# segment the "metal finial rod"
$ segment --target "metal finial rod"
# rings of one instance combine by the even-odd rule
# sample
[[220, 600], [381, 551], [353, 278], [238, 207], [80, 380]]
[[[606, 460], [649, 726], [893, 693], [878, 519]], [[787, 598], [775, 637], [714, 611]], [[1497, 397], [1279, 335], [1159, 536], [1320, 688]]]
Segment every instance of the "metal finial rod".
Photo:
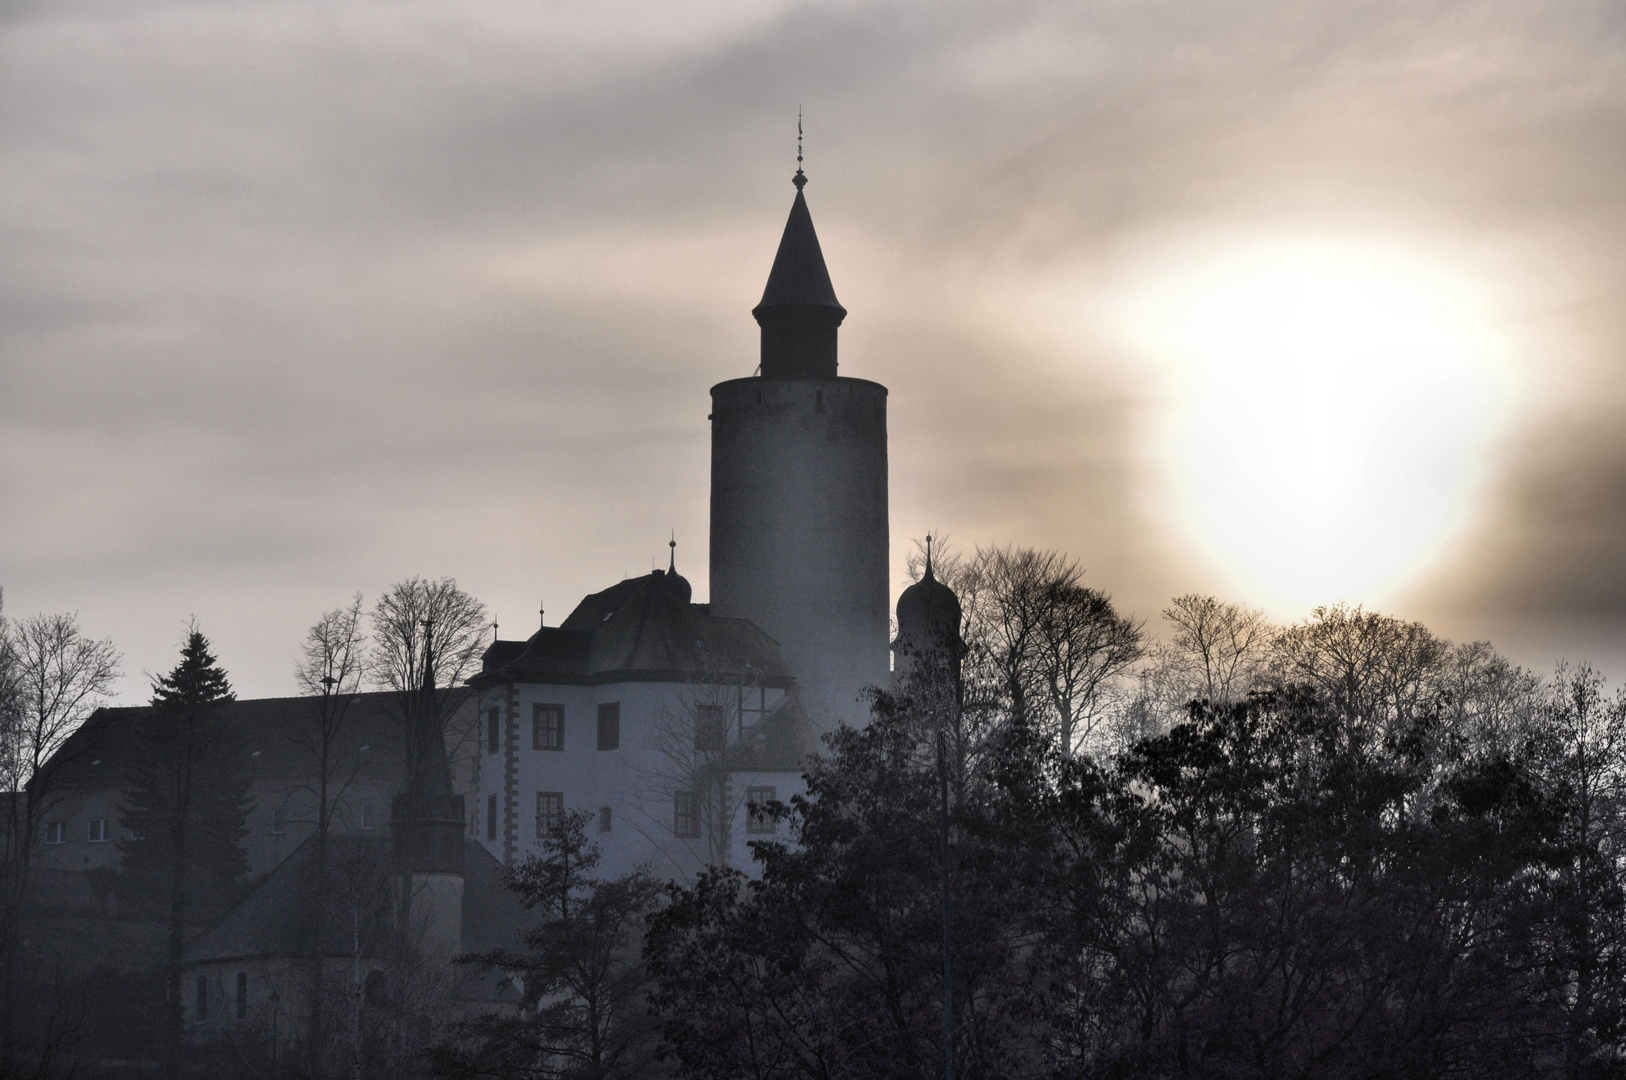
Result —
[[803, 161], [803, 125], [802, 106], [798, 105], [798, 134], [797, 161], [797, 169], [793, 179], [793, 183], [799, 191], [803, 188], [808, 181], [803, 171], [802, 165]]
[[675, 530], [674, 528], [669, 543], [670, 553], [669, 574], [675, 574], [675, 551], [677, 544], [675, 538]]
[[539, 599], [539, 623], [541, 627], [545, 627], [545, 602]]

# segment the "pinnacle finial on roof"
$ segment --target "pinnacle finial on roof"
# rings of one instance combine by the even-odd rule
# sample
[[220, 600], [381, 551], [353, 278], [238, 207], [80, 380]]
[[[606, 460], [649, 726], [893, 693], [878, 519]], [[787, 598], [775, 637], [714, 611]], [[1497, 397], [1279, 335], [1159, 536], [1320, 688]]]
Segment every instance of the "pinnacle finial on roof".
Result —
[[924, 578], [928, 580], [933, 579], [932, 558], [932, 536], [928, 533], [925, 538], [926, 546], [926, 557], [924, 574]]
[[808, 180], [803, 171], [803, 126], [802, 109], [799, 104], [798, 111], [798, 130], [797, 169], [792, 182], [799, 192], [807, 185]]
[[675, 529], [669, 542], [670, 556], [668, 574], [675, 574], [675, 549], [677, 545], [675, 539]]

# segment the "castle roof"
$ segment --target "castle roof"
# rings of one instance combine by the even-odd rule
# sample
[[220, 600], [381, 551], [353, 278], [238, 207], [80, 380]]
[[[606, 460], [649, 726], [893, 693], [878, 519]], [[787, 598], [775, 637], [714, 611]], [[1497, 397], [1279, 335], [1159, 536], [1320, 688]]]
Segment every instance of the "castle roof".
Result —
[[678, 575], [659, 570], [629, 579], [584, 598], [559, 627], [542, 627], [526, 641], [496, 641], [486, 652], [481, 673], [470, 682], [477, 684], [505, 681], [593, 684], [622, 681], [729, 681], [740, 679], [787, 687], [794, 677], [778, 643], [746, 620], [712, 616], [708, 606], [689, 603], [690, 585]]
[[[319, 698], [305, 696], [235, 700], [218, 705], [218, 719], [238, 727], [252, 781], [259, 782], [305, 776], [310, 772], [311, 752], [307, 738]], [[97, 709], [65, 742], [49, 762], [53, 783], [81, 789], [123, 785], [127, 764], [134, 759], [139, 722], [151, 713], [152, 706], [120, 706]], [[336, 760], [360, 762], [364, 772], [399, 775], [404, 764], [402, 720], [396, 693], [371, 692], [354, 695], [333, 750]], [[451, 697], [444, 712], [451, 715], [470, 692], [463, 688], [442, 690]]]
[[844, 316], [846, 311], [837, 300], [803, 192], [799, 184], [761, 301], [752, 313], [759, 317], [765, 308], [791, 306], [809, 306], [831, 308]]

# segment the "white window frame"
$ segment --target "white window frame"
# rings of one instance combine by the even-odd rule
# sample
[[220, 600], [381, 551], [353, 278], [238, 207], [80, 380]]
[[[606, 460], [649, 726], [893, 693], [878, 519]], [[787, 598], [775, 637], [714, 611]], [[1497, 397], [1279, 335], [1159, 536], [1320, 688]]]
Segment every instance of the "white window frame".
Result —
[[777, 800], [776, 788], [772, 786], [758, 785], [747, 788], [745, 800], [746, 816], [746, 833], [752, 835], [771, 835], [777, 831], [777, 822], [766, 810], [766, 805]]

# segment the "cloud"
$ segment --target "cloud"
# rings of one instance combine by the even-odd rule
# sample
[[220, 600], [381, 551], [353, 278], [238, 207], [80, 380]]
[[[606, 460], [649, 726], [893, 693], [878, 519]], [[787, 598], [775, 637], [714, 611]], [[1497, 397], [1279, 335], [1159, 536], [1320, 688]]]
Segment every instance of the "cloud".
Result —
[[[935, 525], [966, 543], [1016, 541], [1071, 549], [1128, 605], [1150, 612], [1171, 592], [1217, 586], [1163, 523], [1144, 444], [1157, 387], [1080, 315], [1151, 240], [1189, 230], [1287, 221], [1450, 232], [1530, 285], [1527, 317], [1571, 384], [1605, 387], [1616, 359], [1599, 307], [1572, 310], [1578, 298], [1618, 296], [1625, 184], [1620, 146], [1622, 15], [1605, 3], [714, 3], [340, 2], [31, 3], [8, 7], [0, 92], [0, 571], [12, 611], [77, 608], [92, 632], [113, 634], [140, 668], [166, 668], [185, 615], [198, 610], [246, 693], [284, 692], [297, 637], [322, 607], [412, 573], [455, 573], [509, 621], [545, 595], [554, 613], [658, 554], [675, 525], [687, 571], [704, 593], [707, 386], [755, 365], [754, 303], [788, 205], [794, 110], [806, 107], [812, 208], [844, 303], [843, 370], [891, 386], [895, 547]], [[1616, 555], [1617, 393], [1553, 392], [1538, 377], [1522, 445], [1566, 444], [1557, 456], [1507, 454], [1482, 513], [1483, 530], [1521, 538], [1457, 551], [1414, 604], [1471, 630], [1494, 609], [1580, 610]], [[1555, 470], [1579, 485], [1561, 514], [1542, 502]], [[1523, 592], [1475, 584], [1523, 579], [1543, 567]]]

